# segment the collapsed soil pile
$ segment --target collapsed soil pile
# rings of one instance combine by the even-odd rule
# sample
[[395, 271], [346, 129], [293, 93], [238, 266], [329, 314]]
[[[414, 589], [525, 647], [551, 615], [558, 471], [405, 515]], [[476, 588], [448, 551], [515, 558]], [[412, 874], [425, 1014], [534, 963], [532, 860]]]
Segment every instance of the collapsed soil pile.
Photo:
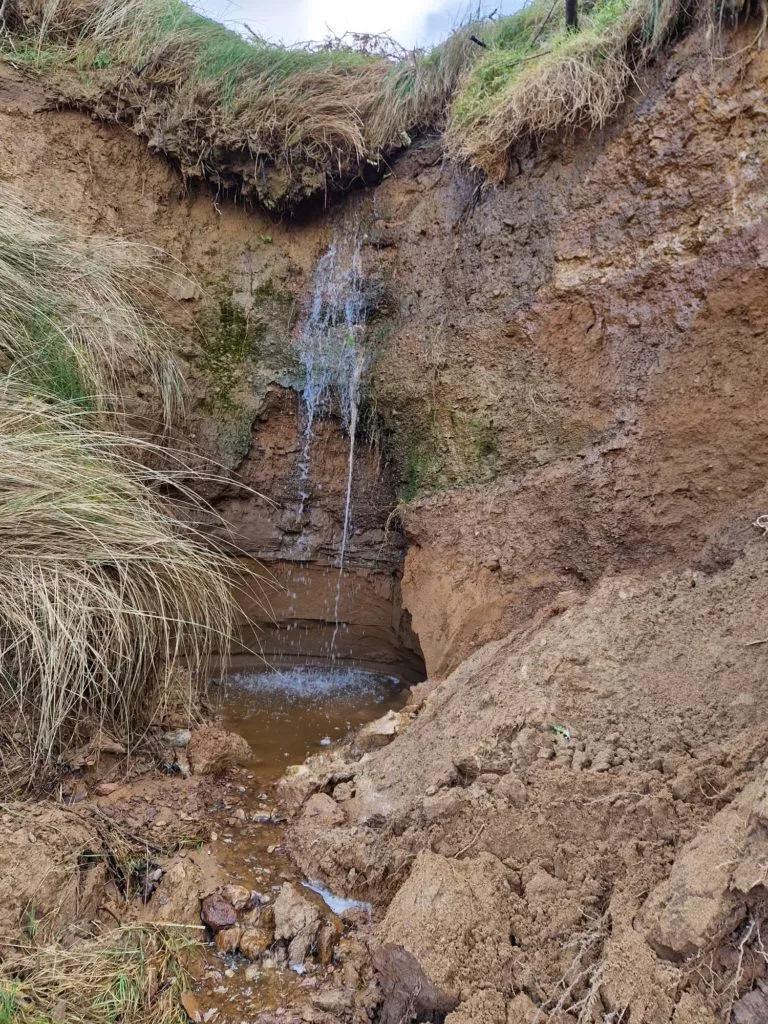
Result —
[[408, 713], [371, 743], [371, 729], [338, 751], [309, 760], [307, 770], [282, 784], [289, 801], [322, 791], [329, 806], [320, 817], [310, 801], [292, 831], [292, 852], [306, 872], [321, 872], [331, 885], [388, 907], [370, 946], [385, 994], [382, 1021], [450, 1011], [449, 1022], [631, 1021], [635, 1024], [764, 1020], [766, 811], [768, 694], [764, 684], [768, 651], [768, 549], [757, 539], [730, 569], [709, 576], [695, 571], [649, 578], [624, 575], [605, 580], [586, 600], [564, 593], [533, 628], [487, 646], [434, 688], [412, 721]]

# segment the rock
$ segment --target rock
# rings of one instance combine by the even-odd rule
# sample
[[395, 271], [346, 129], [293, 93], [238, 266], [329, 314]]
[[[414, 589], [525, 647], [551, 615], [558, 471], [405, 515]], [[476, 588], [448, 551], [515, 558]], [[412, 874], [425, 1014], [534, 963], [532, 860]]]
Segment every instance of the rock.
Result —
[[510, 772], [502, 776], [496, 789], [497, 794], [505, 799], [514, 806], [520, 808], [524, 807], [527, 802], [528, 798], [526, 787], [522, 780], [514, 772]]
[[183, 749], [187, 747], [192, 737], [192, 732], [188, 729], [182, 728], [163, 734], [163, 742], [168, 746], [175, 749]]
[[437, 791], [435, 795], [426, 796], [422, 804], [426, 820], [430, 822], [453, 818], [460, 813], [466, 802], [465, 790], [452, 788], [441, 791]]
[[292, 883], [285, 882], [274, 904], [275, 939], [283, 939], [289, 942], [288, 957], [291, 967], [303, 962], [311, 947], [320, 925], [320, 913], [316, 905], [304, 896]]
[[328, 828], [343, 824], [346, 820], [346, 814], [331, 797], [323, 793], [316, 793], [307, 799], [302, 815], [302, 823], [310, 826]]
[[116, 782], [101, 782], [96, 785], [95, 791], [98, 796], [108, 796], [115, 792], [120, 788], [121, 784]]
[[200, 905], [202, 896], [211, 890], [211, 875], [216, 876], [218, 870], [204, 851], [182, 851], [167, 866], [165, 873], [144, 912], [145, 918], [151, 921], [196, 925], [200, 922]]
[[246, 929], [242, 934], [239, 943], [240, 952], [250, 960], [255, 960], [263, 954], [272, 944], [274, 940], [274, 929], [265, 923]]
[[318, 962], [325, 966], [331, 963], [335, 948], [343, 932], [343, 927], [339, 918], [335, 915], [329, 915], [322, 923], [316, 935], [316, 954]]
[[342, 782], [335, 786], [333, 793], [333, 799], [338, 803], [340, 803], [353, 798], [355, 794], [355, 790], [354, 783], [350, 782]]
[[758, 980], [756, 987], [742, 996], [734, 1005], [732, 1009], [732, 1024], [764, 1024], [768, 1019], [768, 985]]
[[416, 1014], [447, 1013], [457, 1008], [465, 989], [475, 985], [477, 978], [501, 978], [504, 964], [512, 953], [509, 937], [511, 893], [504, 866], [498, 859], [486, 853], [459, 862], [423, 850], [417, 857], [409, 877], [393, 899], [372, 941], [373, 962], [381, 975], [385, 998], [380, 1024], [397, 1024], [411, 1008]]
[[237, 923], [237, 917], [234, 907], [219, 893], [214, 893], [205, 897], [202, 903], [201, 920], [215, 933], [224, 929], [230, 928]]
[[276, 789], [279, 799], [288, 807], [300, 807], [311, 794], [319, 791], [323, 785], [323, 781], [314, 774], [304, 765], [288, 766], [285, 775], [277, 782]]
[[[750, 831], [750, 820], [759, 806], [764, 784], [755, 782], [750, 784], [688, 843], [679, 851], [668, 878], [652, 890], [639, 915], [639, 923], [648, 942], [659, 956], [675, 960], [692, 956], [732, 930], [744, 916], [743, 894], [762, 877], [753, 867], [768, 856], [768, 842], [761, 816], [756, 816], [754, 832]], [[742, 881], [742, 861], [747, 869], [746, 880]]]
[[221, 893], [224, 899], [237, 911], [244, 910], [251, 906], [251, 890], [236, 884], [227, 884], [222, 887]]
[[425, 703], [427, 699], [440, 683], [440, 680], [436, 678], [430, 678], [411, 686], [408, 700], [405, 708], [412, 711], [417, 711], [421, 709]]
[[410, 717], [403, 713], [390, 710], [383, 717], [361, 727], [353, 737], [351, 743], [352, 750], [357, 754], [367, 753], [385, 746], [410, 723]]
[[220, 951], [227, 953], [235, 952], [240, 944], [242, 933], [242, 928], [236, 925], [231, 927], [220, 929], [215, 936], [215, 944]]
[[339, 1015], [351, 1010], [354, 1004], [354, 993], [348, 990], [341, 988], [327, 989], [321, 990], [312, 995], [311, 1000], [313, 1006], [328, 1013]]
[[252, 754], [251, 748], [244, 738], [234, 733], [211, 726], [194, 729], [186, 751], [193, 774], [214, 774], [226, 771], [235, 765], [247, 764], [251, 760]]
[[181, 1004], [189, 1020], [196, 1024], [202, 1024], [203, 1020], [203, 1014], [199, 1003], [194, 993], [190, 991], [186, 991], [181, 993], [180, 1000]]

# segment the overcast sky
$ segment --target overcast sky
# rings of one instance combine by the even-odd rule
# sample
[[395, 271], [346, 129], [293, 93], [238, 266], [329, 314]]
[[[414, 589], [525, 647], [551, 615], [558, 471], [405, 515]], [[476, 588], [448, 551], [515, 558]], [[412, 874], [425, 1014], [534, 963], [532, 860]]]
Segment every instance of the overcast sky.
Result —
[[[439, 42], [466, 13], [469, 6], [468, 0], [382, 0], [363, 2], [359, 0], [197, 0], [193, 6], [236, 29], [238, 23], [246, 22], [257, 33], [275, 41], [290, 43], [321, 40], [331, 31], [338, 36], [349, 31], [380, 33], [388, 32], [405, 46], [426, 46]], [[486, 13], [497, 6], [506, 13], [520, 7], [523, 0], [503, 0], [503, 3], [484, 3]]]

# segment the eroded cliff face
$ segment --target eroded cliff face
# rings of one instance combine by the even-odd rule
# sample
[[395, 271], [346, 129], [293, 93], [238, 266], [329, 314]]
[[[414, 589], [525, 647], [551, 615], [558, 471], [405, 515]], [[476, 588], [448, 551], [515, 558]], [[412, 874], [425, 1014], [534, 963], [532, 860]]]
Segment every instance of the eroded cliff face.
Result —
[[[156, 243], [191, 270], [197, 281], [178, 278], [164, 314], [186, 332], [186, 372], [195, 398], [179, 443], [202, 449], [270, 503], [232, 485], [210, 491], [245, 554], [287, 567], [296, 562], [332, 566], [342, 538], [347, 440], [335, 419], [319, 421], [313, 443], [308, 498], [301, 498], [301, 371], [295, 346], [311, 302], [313, 268], [345, 218], [363, 226], [363, 271], [373, 286], [376, 324], [368, 340], [376, 356], [364, 390], [367, 436], [357, 448], [349, 566], [396, 576], [402, 544], [392, 524], [404, 527], [409, 543], [402, 587], [430, 672], [443, 675], [479, 646], [522, 625], [563, 590], [586, 590], [608, 571], [696, 563], [709, 570], [732, 561], [766, 470], [762, 378], [768, 251], [766, 232], [766, 52], [747, 47], [748, 31], [728, 37], [728, 53], [714, 58], [704, 31], [693, 34], [645, 79], [617, 121], [598, 136], [558, 139], [514, 154], [509, 184], [489, 190], [443, 161], [438, 141], [417, 143], [373, 193], [359, 193], [306, 221], [278, 223], [205, 194], [185, 194], [174, 172], [124, 131], [58, 108], [41, 83], [21, 80], [10, 67], [3, 71], [3, 143], [0, 172], [39, 211], [92, 232], [113, 232]], [[147, 414], [153, 399], [137, 384], [137, 412]]]
[[604, 573], [645, 566], [696, 563], [708, 571], [727, 563], [739, 548], [737, 507], [751, 517], [760, 510], [750, 498], [766, 477], [766, 426], [763, 378], [768, 290], [766, 85], [768, 56], [755, 48], [738, 53], [748, 42], [746, 34], [728, 41], [733, 57], [713, 59], [703, 33], [692, 36], [645, 82], [618, 122], [599, 137], [561, 140], [519, 157], [506, 188], [478, 193], [441, 162], [437, 147], [411, 153], [378, 192], [380, 258], [399, 287], [401, 319], [377, 368], [376, 387], [412, 487], [435, 492], [410, 504], [404, 517], [409, 544], [403, 589], [431, 671], [441, 674], [459, 664], [469, 651], [521, 624], [562, 589], [587, 589]]
[[[334, 416], [316, 422], [308, 478], [302, 481], [302, 376], [295, 345], [308, 314], [316, 262], [348, 216], [364, 229], [363, 272], [373, 298], [372, 362], [363, 396], [366, 413], [355, 465], [347, 586], [337, 601], [346, 645], [376, 662], [419, 664], [410, 614], [434, 688], [387, 728], [383, 749], [363, 749], [361, 738], [321, 756], [298, 778], [297, 806], [316, 789], [331, 821], [301, 812], [290, 843], [306, 874], [376, 902], [380, 918], [369, 948], [384, 998], [382, 1020], [398, 1020], [403, 1001], [455, 1024], [529, 1024], [536, 1020], [647, 1024], [764, 1021], [768, 980], [760, 926], [766, 918], [765, 541], [752, 525], [767, 508], [768, 421], [763, 381], [768, 322], [768, 55], [745, 29], [714, 59], [705, 32], [695, 32], [641, 82], [620, 118], [599, 136], [558, 139], [514, 155], [507, 186], [489, 190], [443, 161], [437, 140], [416, 143], [373, 193], [358, 192], [307, 221], [279, 223], [200, 194], [184, 194], [174, 172], [122, 130], [58, 108], [42, 86], [5, 67], [0, 78], [0, 173], [37, 211], [92, 232], [114, 232], [162, 246], [200, 279], [179, 278], [162, 312], [179, 330], [193, 400], [177, 443], [223, 462], [230, 476], [208, 488], [244, 557], [260, 558], [274, 576], [245, 605], [271, 604], [276, 622], [259, 634], [268, 653], [287, 652], [279, 624], [291, 624], [305, 654], [323, 651], [335, 614], [349, 439]], [[154, 396], [137, 380], [133, 419], [152, 431]], [[438, 950], [433, 909], [452, 940]]]
[[[333, 235], [333, 224], [321, 215], [305, 223], [280, 223], [256, 211], [238, 208], [206, 192], [187, 194], [175, 171], [123, 128], [98, 122], [76, 111], [60, 109], [44, 81], [21, 77], [10, 65], [0, 69], [0, 176], [32, 210], [87, 234], [115, 234], [160, 247], [168, 256], [168, 293], [156, 312], [174, 329], [189, 394], [185, 421], [176, 425], [170, 443], [186, 454], [191, 464], [214, 477], [203, 488], [226, 527], [212, 529], [245, 559], [257, 559], [265, 568], [262, 585], [255, 584], [243, 596], [244, 613], [257, 623], [257, 638], [247, 629], [242, 640], [269, 655], [295, 650], [296, 655], [324, 653], [337, 611], [342, 620], [336, 653], [345, 658], [352, 649], [360, 660], [402, 664], [407, 676], [421, 671], [417, 645], [398, 600], [403, 536], [386, 523], [395, 502], [395, 485], [386, 462], [361, 425], [356, 448], [352, 486], [353, 515], [340, 591], [337, 564], [343, 529], [349, 442], [337, 416], [317, 417], [307, 451], [301, 396], [303, 376], [296, 345], [312, 301], [312, 273]], [[145, 381], [134, 381], [126, 388], [133, 429], [150, 434], [160, 431], [159, 398]], [[300, 462], [307, 456], [308, 478], [302, 479]], [[275, 619], [292, 633], [275, 632]]]

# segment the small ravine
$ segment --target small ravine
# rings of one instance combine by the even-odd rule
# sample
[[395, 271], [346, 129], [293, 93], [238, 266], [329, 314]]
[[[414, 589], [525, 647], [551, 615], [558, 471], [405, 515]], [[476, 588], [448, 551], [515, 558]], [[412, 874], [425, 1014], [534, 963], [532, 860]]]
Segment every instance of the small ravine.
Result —
[[[329, 666], [266, 670], [262, 664], [232, 674], [225, 680], [222, 713], [224, 727], [245, 737], [254, 751], [253, 760], [228, 780], [224, 808], [212, 838], [211, 854], [230, 882], [262, 894], [264, 901], [273, 900], [286, 880], [295, 881], [309, 894], [317, 880], [299, 877], [282, 848], [284, 820], [275, 800], [275, 784], [287, 768], [343, 739], [354, 728], [405, 704], [409, 686], [391, 674]], [[309, 960], [299, 974], [278, 956], [267, 954], [255, 963], [239, 953], [221, 952], [212, 941], [207, 948], [196, 992], [204, 1020], [239, 1024], [263, 1010], [285, 1005], [316, 987], [326, 968]], [[329, 893], [316, 891], [313, 896], [337, 913], [345, 906]]]

